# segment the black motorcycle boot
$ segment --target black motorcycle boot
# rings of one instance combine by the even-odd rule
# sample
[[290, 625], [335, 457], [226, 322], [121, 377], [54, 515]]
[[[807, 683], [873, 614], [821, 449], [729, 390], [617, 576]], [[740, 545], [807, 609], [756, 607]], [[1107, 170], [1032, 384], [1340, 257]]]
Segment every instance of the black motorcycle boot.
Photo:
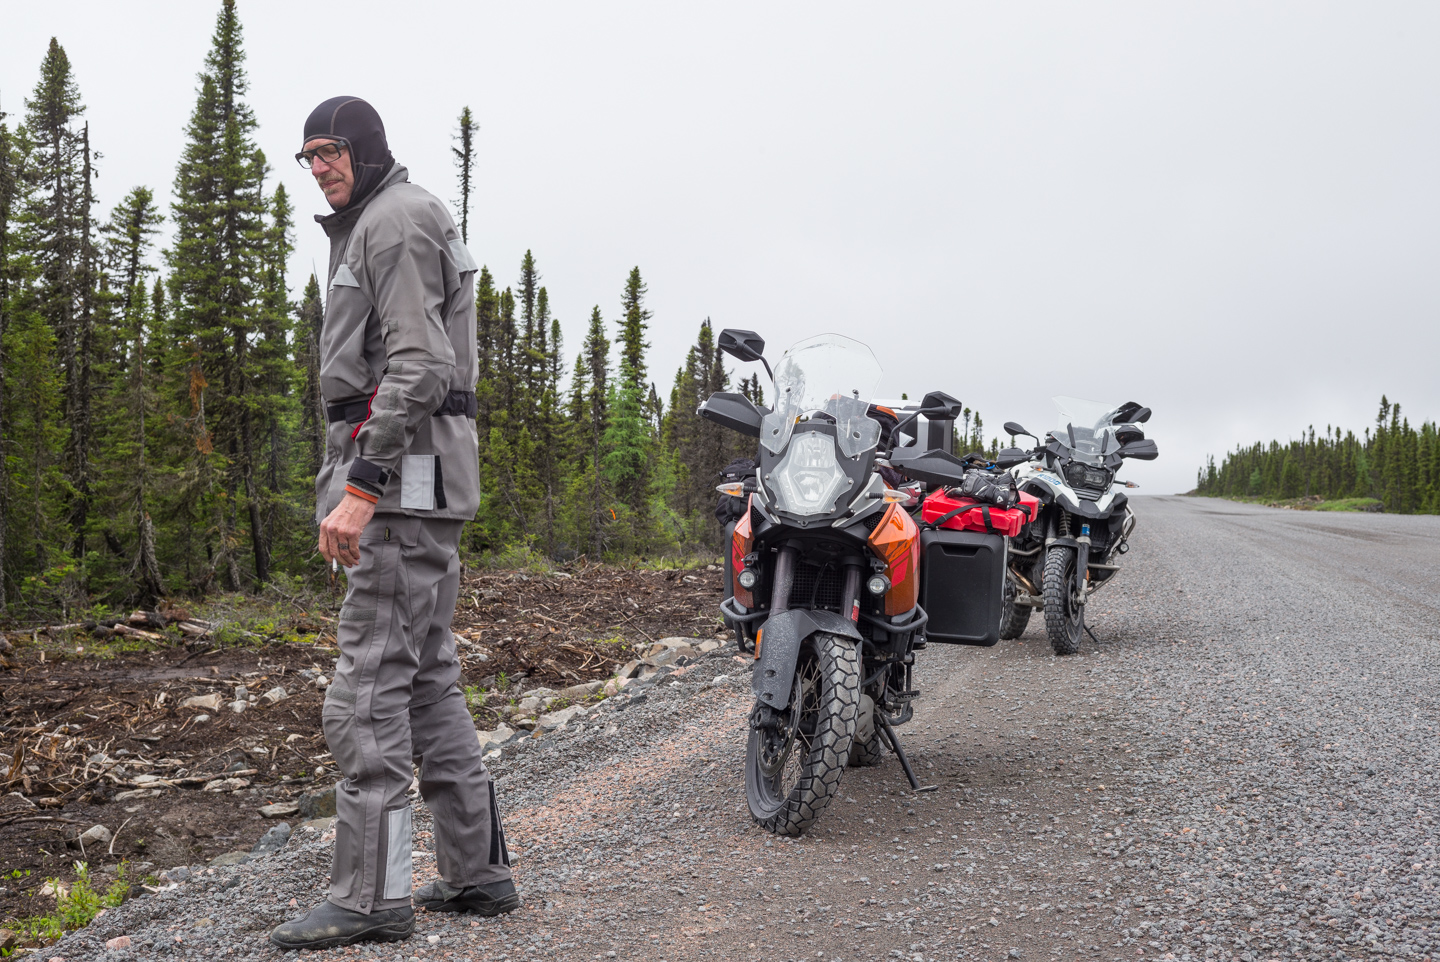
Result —
[[375, 911], [368, 915], [345, 909], [326, 900], [312, 909], [304, 917], [283, 923], [271, 931], [270, 941], [283, 950], [315, 950], [346, 946], [365, 941], [393, 942], [408, 939], [414, 930], [414, 912], [412, 907], [406, 906]]
[[513, 880], [507, 880], [457, 889], [440, 879], [430, 883], [414, 891], [414, 903], [417, 907], [436, 912], [464, 913], [471, 912], [484, 916], [493, 916], [514, 911], [521, 903]]

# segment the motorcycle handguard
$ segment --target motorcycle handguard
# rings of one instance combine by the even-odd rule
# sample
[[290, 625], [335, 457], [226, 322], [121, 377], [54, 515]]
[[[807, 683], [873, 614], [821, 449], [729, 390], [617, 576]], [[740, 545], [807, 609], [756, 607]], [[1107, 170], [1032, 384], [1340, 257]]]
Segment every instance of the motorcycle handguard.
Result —
[[784, 710], [788, 705], [792, 691], [794, 674], [802, 641], [816, 632], [823, 631], [861, 642], [862, 638], [854, 623], [837, 613], [824, 610], [792, 609], [771, 616], [763, 625], [756, 648], [758, 661], [752, 676], [752, 689], [757, 699], [776, 710]]

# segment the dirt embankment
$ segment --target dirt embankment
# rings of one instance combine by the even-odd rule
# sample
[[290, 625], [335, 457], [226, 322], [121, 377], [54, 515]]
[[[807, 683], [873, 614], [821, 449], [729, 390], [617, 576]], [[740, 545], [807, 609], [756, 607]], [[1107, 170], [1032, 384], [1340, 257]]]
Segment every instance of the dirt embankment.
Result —
[[[333, 783], [335, 775], [319, 723], [323, 692], [336, 660], [333, 631], [338, 594], [330, 604], [290, 613], [271, 633], [305, 640], [270, 644], [254, 631], [244, 647], [216, 647], [210, 637], [139, 644], [135, 635], [101, 638], [112, 630], [10, 631], [0, 663], [0, 866], [0, 917], [17, 918], [54, 910], [53, 899], [35, 895], [48, 877], [74, 878], [74, 860], [85, 858], [102, 883], [122, 860], [130, 862], [132, 879], [253, 844], [267, 826], [260, 807], [292, 801]], [[610, 676], [617, 666], [661, 636], [713, 634], [721, 576], [719, 568], [659, 571], [576, 565], [543, 574], [480, 571], [467, 574], [453, 626], [463, 665], [462, 685], [488, 694], [489, 704], [505, 703], [538, 686], [558, 688]], [[112, 843], [80, 849], [74, 837], [97, 823], [115, 833]], [[493, 728], [497, 714], [476, 704], [476, 727]], [[179, 616], [152, 617], [150, 628]]]

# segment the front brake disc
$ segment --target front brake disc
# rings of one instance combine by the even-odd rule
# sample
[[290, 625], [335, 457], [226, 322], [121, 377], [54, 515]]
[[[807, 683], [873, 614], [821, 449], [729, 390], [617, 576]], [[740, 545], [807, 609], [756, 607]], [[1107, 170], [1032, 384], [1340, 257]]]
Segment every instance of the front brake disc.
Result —
[[796, 744], [803, 713], [803, 701], [806, 693], [802, 678], [797, 674], [787, 717], [773, 728], [763, 732], [758, 762], [761, 770], [770, 779], [782, 772]]

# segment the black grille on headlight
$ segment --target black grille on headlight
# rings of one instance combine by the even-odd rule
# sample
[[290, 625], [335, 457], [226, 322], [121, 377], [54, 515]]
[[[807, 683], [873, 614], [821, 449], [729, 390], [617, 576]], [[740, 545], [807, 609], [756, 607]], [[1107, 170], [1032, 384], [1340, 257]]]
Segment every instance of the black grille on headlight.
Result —
[[1072, 463], [1066, 466], [1064, 474], [1066, 479], [1080, 497], [1089, 500], [1097, 500], [1109, 486], [1111, 476], [1108, 470], [1076, 463]]

